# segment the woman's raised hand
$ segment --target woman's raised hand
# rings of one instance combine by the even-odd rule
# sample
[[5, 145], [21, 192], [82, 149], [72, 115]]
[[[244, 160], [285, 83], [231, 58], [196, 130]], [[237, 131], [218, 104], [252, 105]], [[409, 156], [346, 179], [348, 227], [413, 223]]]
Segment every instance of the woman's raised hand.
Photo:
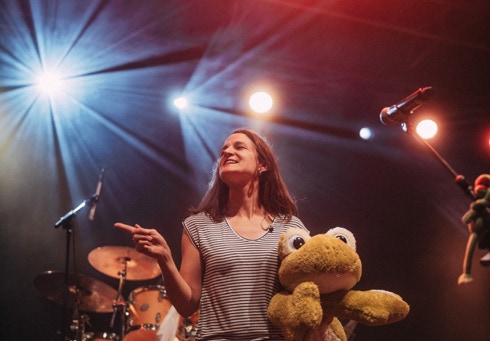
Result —
[[160, 261], [165, 261], [172, 257], [170, 249], [166, 241], [160, 233], [155, 229], [150, 229], [144, 228], [137, 224], [136, 223], [134, 227], [129, 225], [118, 222], [114, 224], [115, 227], [125, 231], [131, 233], [134, 244], [137, 251], [148, 256], [155, 258]]

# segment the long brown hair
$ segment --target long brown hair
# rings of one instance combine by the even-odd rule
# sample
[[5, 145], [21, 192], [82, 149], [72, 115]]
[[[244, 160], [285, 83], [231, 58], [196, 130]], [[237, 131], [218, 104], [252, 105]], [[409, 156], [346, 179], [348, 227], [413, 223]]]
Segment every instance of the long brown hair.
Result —
[[[251, 130], [245, 129], [236, 129], [232, 134], [243, 133], [254, 143], [258, 156], [258, 162], [264, 165], [268, 170], [260, 174], [258, 194], [259, 206], [263, 207], [270, 214], [274, 216], [282, 215], [289, 221], [293, 215], [297, 215], [297, 207], [284, 182], [281, 175], [272, 149], [266, 140]], [[221, 221], [225, 218], [228, 200], [229, 188], [219, 177], [219, 164], [220, 160], [218, 159], [214, 166], [213, 173], [207, 192], [203, 197], [198, 207], [190, 210], [193, 214], [204, 212], [217, 222]]]

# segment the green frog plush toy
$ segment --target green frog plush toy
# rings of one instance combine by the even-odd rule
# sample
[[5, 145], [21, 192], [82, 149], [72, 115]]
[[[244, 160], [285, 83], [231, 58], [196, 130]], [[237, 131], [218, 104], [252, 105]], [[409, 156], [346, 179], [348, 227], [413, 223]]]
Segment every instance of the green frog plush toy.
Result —
[[378, 326], [399, 321], [406, 317], [409, 311], [409, 306], [399, 295], [383, 290], [371, 290], [365, 291], [351, 290], [360, 279], [362, 271], [360, 258], [356, 251], [356, 241], [351, 232], [346, 229], [337, 227], [324, 234], [310, 236], [306, 231], [292, 227], [282, 234], [279, 241], [278, 250], [280, 265], [278, 272], [280, 282], [284, 289], [272, 297], [268, 309], [268, 316], [272, 323], [280, 328], [288, 341], [300, 341], [313, 340], [330, 341], [347, 340], [346, 334], [340, 321], [344, 319], [372, 326]]

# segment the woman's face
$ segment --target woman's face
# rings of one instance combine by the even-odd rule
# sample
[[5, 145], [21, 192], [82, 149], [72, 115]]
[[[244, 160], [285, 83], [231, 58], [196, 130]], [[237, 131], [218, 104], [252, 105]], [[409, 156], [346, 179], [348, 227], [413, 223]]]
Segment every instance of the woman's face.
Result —
[[257, 177], [259, 165], [258, 160], [258, 155], [254, 144], [244, 133], [236, 133], [229, 136], [224, 143], [221, 150], [219, 166], [219, 175], [222, 181], [231, 186], [234, 184], [246, 184]]

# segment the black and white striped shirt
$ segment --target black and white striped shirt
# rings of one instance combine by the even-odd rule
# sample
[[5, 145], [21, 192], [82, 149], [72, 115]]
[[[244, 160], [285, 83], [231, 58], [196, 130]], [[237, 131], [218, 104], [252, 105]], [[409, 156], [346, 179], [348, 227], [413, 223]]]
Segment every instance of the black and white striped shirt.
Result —
[[290, 227], [306, 229], [303, 224], [297, 217], [293, 217], [289, 222], [277, 217], [272, 222], [272, 229], [264, 232], [263, 236], [254, 240], [246, 239], [238, 235], [229, 225], [226, 220], [218, 223], [213, 222], [206, 214], [200, 213], [187, 218], [183, 224], [194, 245], [198, 248], [204, 263], [204, 270], [199, 321], [196, 340], [283, 340], [280, 330], [273, 326], [267, 318], [267, 309], [270, 299], [280, 288], [277, 275], [278, 267], [277, 249], [279, 236]]

